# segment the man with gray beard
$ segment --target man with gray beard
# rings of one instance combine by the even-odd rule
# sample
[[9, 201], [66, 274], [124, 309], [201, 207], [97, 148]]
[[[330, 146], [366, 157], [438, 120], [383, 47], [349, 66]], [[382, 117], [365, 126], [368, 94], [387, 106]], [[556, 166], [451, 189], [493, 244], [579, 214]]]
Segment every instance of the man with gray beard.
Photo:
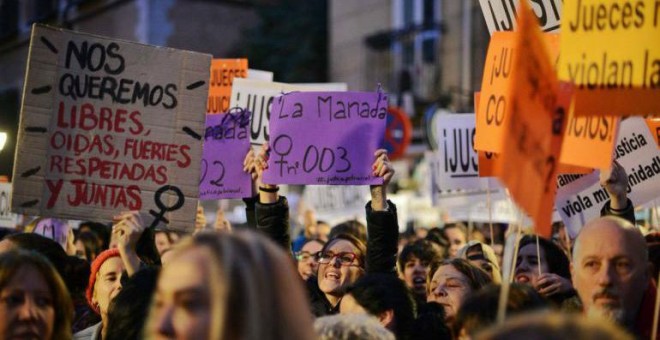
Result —
[[650, 267], [646, 242], [639, 230], [629, 222], [618, 217], [609, 216], [592, 220], [584, 226], [576, 239], [571, 266], [571, 272], [573, 284], [583, 304], [583, 310], [589, 316], [603, 316], [614, 320], [634, 334], [649, 339], [651, 331], [653, 314], [653, 305], [655, 301], [655, 287], [650, 276]]

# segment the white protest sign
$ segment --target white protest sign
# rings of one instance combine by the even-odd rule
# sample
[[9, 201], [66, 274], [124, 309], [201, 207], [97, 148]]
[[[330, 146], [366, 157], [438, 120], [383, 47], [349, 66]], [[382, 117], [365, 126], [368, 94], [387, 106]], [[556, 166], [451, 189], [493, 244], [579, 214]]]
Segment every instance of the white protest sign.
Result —
[[268, 128], [270, 115], [271, 105], [275, 97], [285, 93], [297, 91], [346, 91], [346, 84], [337, 83], [327, 84], [317, 84], [313, 85], [305, 84], [291, 84], [272, 82], [250, 79], [246, 79], [236, 78], [233, 83], [230, 108], [238, 107], [249, 110], [252, 114], [250, 121], [250, 140], [252, 145], [261, 145], [269, 140], [269, 130]]
[[[637, 206], [644, 204], [656, 198], [660, 192], [660, 152], [657, 148], [653, 137], [650, 133], [643, 118], [637, 117], [632, 117], [621, 122], [619, 133], [614, 151], [614, 157], [625, 170], [628, 176], [629, 182], [628, 198]], [[559, 189], [556, 198], [556, 207], [569, 231], [569, 235], [573, 238], [577, 235], [582, 226], [590, 220], [599, 217], [601, 209], [609, 199], [609, 194], [599, 185], [599, 173], [595, 172], [578, 178]]]
[[490, 199], [491, 200], [505, 199], [507, 196], [505, 191], [499, 182], [496, 178], [488, 178], [483, 188], [466, 190], [460, 189], [448, 189], [444, 187], [444, 183], [440, 178], [439, 174], [441, 171], [442, 162], [439, 158], [437, 153], [429, 151], [425, 152], [425, 158], [429, 167], [430, 177], [429, 186], [430, 188], [432, 205], [437, 207], [448, 208], [458, 207], [471, 205], [480, 202], [486, 202]]
[[15, 228], [18, 221], [18, 216], [12, 213], [10, 209], [11, 195], [11, 183], [0, 183], [0, 227], [11, 228]]
[[271, 82], [273, 81], [273, 76], [274, 76], [273, 72], [254, 69], [249, 69], [248, 68], [247, 79], [251, 79], [264, 81]]
[[465, 190], [476, 189], [494, 189], [499, 188], [498, 183], [492, 179], [485, 177], [479, 177], [478, 160], [478, 154], [474, 148], [475, 124], [476, 126], [475, 116], [472, 112], [471, 114], [447, 114], [439, 115], [436, 121], [436, 133], [438, 145], [437, 154], [437, 158], [439, 162], [438, 172], [433, 174], [437, 175], [438, 181], [441, 185], [443, 190], [452, 189], [461, 189]]
[[34, 25], [32, 32], [21, 110], [16, 163], [14, 169], [12, 210], [24, 214], [106, 222], [121, 211], [139, 210], [154, 218], [152, 226], [162, 222], [172, 229], [187, 230], [194, 228], [198, 198], [201, 152], [211, 59], [210, 55], [146, 45], [38, 25]]
[[[516, 27], [518, 4], [519, 0], [479, 0], [484, 18], [491, 35], [496, 31], [513, 31]], [[530, 5], [539, 21], [542, 31], [547, 32], [555, 32], [559, 31], [563, 0], [529, 0]]]
[[314, 185], [305, 187], [302, 197], [305, 203], [314, 209], [318, 220], [333, 221], [339, 219], [345, 220], [354, 217], [363, 217], [365, 212], [365, 205], [369, 198], [369, 188], [366, 186], [341, 186], [319, 185]]

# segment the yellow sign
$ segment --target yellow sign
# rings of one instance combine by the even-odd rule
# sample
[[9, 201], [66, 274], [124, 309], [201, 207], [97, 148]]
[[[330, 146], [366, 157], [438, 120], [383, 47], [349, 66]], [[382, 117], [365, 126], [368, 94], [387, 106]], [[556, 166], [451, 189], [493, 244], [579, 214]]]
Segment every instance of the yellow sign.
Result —
[[574, 101], [574, 112], [578, 115], [644, 115], [660, 112], [660, 1], [656, 0], [619, 1], [615, 0], [577, 0], [564, 3], [561, 27], [561, 51], [558, 70], [559, 80], [572, 82], [577, 86]]

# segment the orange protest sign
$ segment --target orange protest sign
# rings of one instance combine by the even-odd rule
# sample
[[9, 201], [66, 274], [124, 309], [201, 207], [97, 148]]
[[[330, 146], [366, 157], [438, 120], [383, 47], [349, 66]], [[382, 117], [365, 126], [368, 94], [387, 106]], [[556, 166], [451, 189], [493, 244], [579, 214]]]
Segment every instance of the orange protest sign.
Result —
[[560, 86], [551, 63], [546, 42], [541, 33], [538, 22], [526, 1], [520, 1], [518, 24], [519, 30], [515, 31], [513, 67], [516, 71], [512, 77], [512, 85], [507, 94], [510, 104], [505, 112], [508, 120], [504, 126], [503, 146], [496, 172], [503, 183], [507, 186], [512, 197], [529, 215], [533, 219], [537, 234], [549, 237], [551, 233], [551, 218], [555, 194], [561, 144], [567, 120], [567, 110], [570, 103], [570, 85], [560, 92]]
[[[490, 152], [477, 150], [478, 155], [479, 177], [492, 177], [497, 176], [496, 171], [499, 158], [498, 154]], [[574, 165], [570, 162], [560, 161], [558, 172], [560, 174], [583, 174], [590, 173], [593, 169], [585, 167]], [[575, 154], [579, 153], [579, 151], [586, 151], [589, 155], [589, 148], [594, 146], [586, 145], [582, 145], [574, 143], [574, 137], [566, 130], [564, 138], [563, 146], [567, 144], [567, 139], [571, 139], [570, 150]], [[480, 96], [480, 92], [474, 92], [474, 97], [475, 115], [478, 121], [478, 111]], [[591, 157], [600, 158], [606, 158], [613, 153], [608, 151], [603, 155], [590, 155]], [[579, 117], [569, 120], [569, 126], [576, 123], [575, 119], [579, 121], [588, 119], [584, 117]], [[546, 34], [543, 36], [558, 36], [555, 34]], [[547, 39], [550, 41], [555, 40], [558, 47], [558, 39]], [[476, 130], [475, 136], [479, 136], [479, 131]]]
[[209, 85], [209, 92], [207, 106], [207, 114], [215, 114], [227, 112], [230, 107], [230, 100], [232, 89], [233, 80], [235, 77], [242, 78], [247, 78], [248, 63], [248, 59], [213, 59], [211, 66], [211, 73]]
[[[478, 158], [478, 165], [479, 177], [492, 177], [496, 176], [495, 172], [496, 166], [495, 167], [496, 162], [497, 154], [490, 152], [477, 150]], [[477, 122], [479, 119], [479, 103], [481, 92], [474, 92], [474, 101], [475, 115]], [[475, 129], [475, 138], [478, 138], [479, 133], [479, 129]]]
[[507, 120], [506, 113], [509, 109], [507, 96], [510, 92], [511, 82], [514, 60], [513, 40], [514, 32], [495, 32], [491, 37], [485, 64], [482, 82], [481, 93], [478, 105], [475, 105], [477, 135], [475, 137], [475, 149], [481, 151], [487, 151], [499, 153], [502, 149], [505, 140], [504, 129]]
[[619, 118], [611, 116], [589, 117], [577, 117], [571, 112], [569, 119], [562, 147], [560, 159], [560, 163], [579, 165], [596, 168], [603, 169], [609, 168], [612, 164], [613, 150], [616, 134], [618, 130]]
[[[572, 107], [568, 118], [568, 125], [563, 139], [562, 148], [560, 159], [560, 173], [569, 174], [588, 173], [594, 168], [609, 168], [611, 165], [616, 132], [618, 131], [618, 119], [610, 116], [600, 118], [580, 117], [575, 116]], [[543, 34], [548, 45], [550, 58], [553, 62], [553, 65], [557, 65], [560, 53], [560, 43], [559, 34]]]
[[652, 136], [653, 136], [656, 142], [657, 147], [660, 148], [660, 118], [647, 118], [646, 121]]

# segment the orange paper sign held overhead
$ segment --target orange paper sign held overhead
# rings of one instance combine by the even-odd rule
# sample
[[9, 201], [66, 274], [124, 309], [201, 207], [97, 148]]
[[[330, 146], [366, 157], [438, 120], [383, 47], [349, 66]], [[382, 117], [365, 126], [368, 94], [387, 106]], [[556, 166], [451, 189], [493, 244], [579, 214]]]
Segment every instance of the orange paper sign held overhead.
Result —
[[556, 188], [556, 177], [559, 166], [559, 155], [567, 118], [568, 107], [570, 103], [571, 87], [567, 84], [565, 89], [561, 91], [537, 20], [526, 1], [520, 1], [518, 29], [515, 33], [514, 54], [513, 58], [515, 71], [512, 81], [515, 86], [510, 87], [507, 95], [510, 104], [505, 112], [509, 120], [504, 124], [503, 146], [496, 173], [503, 183], [507, 186], [512, 197], [529, 215], [533, 220], [537, 234], [549, 237], [551, 233], [551, 218]]
[[213, 114], [224, 113], [228, 111], [230, 107], [230, 99], [232, 90], [232, 86], [234, 78], [247, 78], [248, 66], [248, 59], [213, 59], [211, 66], [211, 75], [209, 83], [209, 91], [207, 107], [207, 114]]
[[476, 126], [475, 149], [481, 151], [486, 151], [498, 153], [502, 150], [505, 139], [504, 128], [508, 118], [506, 114], [510, 110], [509, 105], [510, 98], [506, 97], [510, 94], [511, 80], [514, 62], [514, 53], [513, 44], [514, 32], [495, 32], [491, 37], [484, 69], [481, 91], [478, 105], [475, 105]]

